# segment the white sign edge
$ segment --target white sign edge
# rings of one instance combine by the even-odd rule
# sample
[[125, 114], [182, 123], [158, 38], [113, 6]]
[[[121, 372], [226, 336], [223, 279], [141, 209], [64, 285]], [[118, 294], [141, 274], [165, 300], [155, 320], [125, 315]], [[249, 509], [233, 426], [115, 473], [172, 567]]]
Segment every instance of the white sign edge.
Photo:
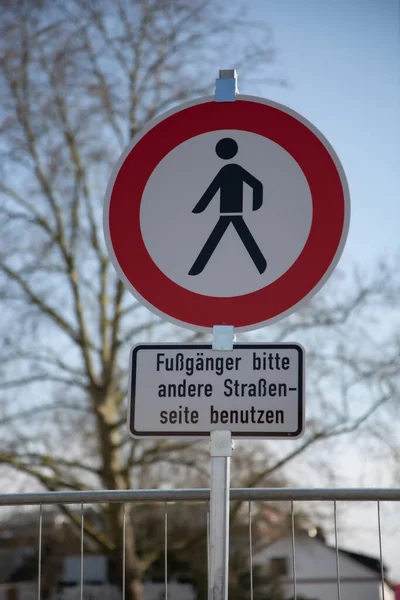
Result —
[[[235, 327], [235, 331], [240, 332], [252, 331], [275, 323], [295, 312], [317, 294], [330, 277], [339, 262], [345, 246], [349, 230], [351, 209], [349, 188], [344, 169], [340, 160], [334, 149], [322, 132], [304, 117], [292, 109], [274, 101], [255, 96], [238, 94], [235, 99], [248, 101], [270, 106], [288, 114], [310, 129], [324, 146], [336, 166], [341, 182], [343, 191], [345, 208], [343, 229], [340, 241], [334, 257], [329, 267], [314, 288], [297, 303], [281, 313], [269, 319], [241, 327]], [[154, 306], [137, 291], [125, 275], [115, 255], [111, 240], [109, 224], [109, 210], [112, 191], [120, 169], [130, 152], [143, 137], [158, 124], [169, 117], [190, 107], [209, 102], [215, 101], [215, 95], [201, 97], [181, 104], [163, 113], [157, 117], [149, 121], [124, 149], [112, 171], [106, 191], [103, 206], [103, 229], [107, 251], [118, 276], [133, 296], [152, 313], [173, 324], [194, 331], [212, 332], [212, 326], [206, 327], [182, 321], [171, 316]]]

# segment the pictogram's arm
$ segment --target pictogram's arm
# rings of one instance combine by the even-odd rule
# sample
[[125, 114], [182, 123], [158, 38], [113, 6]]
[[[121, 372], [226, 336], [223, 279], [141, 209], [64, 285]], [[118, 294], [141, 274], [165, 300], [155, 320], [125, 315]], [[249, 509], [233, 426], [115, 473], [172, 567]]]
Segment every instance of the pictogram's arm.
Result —
[[262, 206], [263, 202], [263, 186], [261, 182], [247, 171], [244, 169], [242, 169], [242, 174], [244, 182], [248, 184], [253, 190], [253, 211], [258, 210]]
[[206, 190], [192, 211], [194, 213], [200, 213], [204, 211], [207, 207], [220, 188], [219, 177], [219, 173], [217, 175]]

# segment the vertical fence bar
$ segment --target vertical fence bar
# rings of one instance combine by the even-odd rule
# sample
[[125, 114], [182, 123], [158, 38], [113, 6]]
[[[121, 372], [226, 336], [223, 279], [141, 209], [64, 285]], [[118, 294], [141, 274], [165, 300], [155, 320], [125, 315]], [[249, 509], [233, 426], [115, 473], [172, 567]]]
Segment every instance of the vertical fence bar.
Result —
[[122, 561], [122, 596], [123, 600], [125, 600], [126, 596], [126, 505], [124, 502], [123, 507], [123, 538]]
[[248, 509], [249, 527], [249, 559], [250, 581], [250, 600], [254, 600], [253, 574], [253, 555], [252, 532], [252, 503], [249, 499]]
[[382, 600], [385, 600], [385, 583], [384, 570], [383, 561], [382, 540], [381, 521], [380, 502], [378, 498], [377, 503], [377, 507], [378, 527], [379, 549], [380, 554], [381, 576], [381, 578]]
[[291, 517], [292, 539], [292, 554], [293, 588], [293, 600], [297, 600], [297, 582], [296, 565], [295, 542], [295, 524], [294, 503], [292, 499], [291, 504]]
[[83, 565], [84, 557], [84, 541], [83, 543], [84, 537], [84, 505], [82, 502], [81, 507], [81, 536], [80, 559], [80, 600], [83, 600], [83, 592], [84, 572], [84, 563]]
[[167, 503], [165, 503], [164, 508], [164, 550], [165, 558], [164, 565], [165, 573], [164, 571], [165, 581], [165, 589], [164, 600], [168, 600], [168, 520], [167, 507]]
[[38, 583], [37, 594], [38, 600], [40, 600], [41, 596], [41, 590], [42, 568], [42, 539], [43, 523], [42, 504], [40, 504], [39, 511], [39, 533], [38, 546], [39, 544], [38, 551]]
[[334, 522], [335, 538], [336, 558], [336, 562], [337, 584], [337, 594], [338, 600], [341, 600], [340, 573], [339, 562], [338, 535], [337, 528], [337, 511], [336, 500], [334, 500]]

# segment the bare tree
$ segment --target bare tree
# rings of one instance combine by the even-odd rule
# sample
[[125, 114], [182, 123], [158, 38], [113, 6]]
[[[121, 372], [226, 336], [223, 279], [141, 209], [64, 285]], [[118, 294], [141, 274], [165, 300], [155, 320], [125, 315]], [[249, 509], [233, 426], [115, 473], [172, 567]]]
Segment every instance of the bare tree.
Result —
[[[146, 468], [156, 462], [174, 462], [187, 444], [168, 442], [135, 443], [127, 439], [124, 404], [128, 350], [134, 341], [166, 327], [161, 321], [148, 314], [126, 292], [109, 263], [102, 232], [102, 203], [110, 170], [124, 147], [145, 122], [174, 104], [209, 91], [218, 67], [225, 67], [224, 56], [254, 66], [256, 74], [272, 61], [273, 54], [269, 29], [257, 31], [254, 42], [244, 35], [249, 25], [241, 13], [219, 3], [205, 0], [137, 0], [52, 2], [14, 0], [1, 6], [0, 83], [4, 100], [0, 114], [1, 145], [0, 224], [1, 233], [0, 274], [1, 327], [5, 333], [1, 349], [2, 390], [13, 390], [2, 398], [4, 436], [0, 452], [0, 463], [29, 476], [47, 489], [100, 487], [120, 490], [140, 485]], [[122, 577], [122, 514], [119, 506], [104, 507], [105, 532], [86, 528], [86, 533], [105, 551], [114, 555]], [[149, 559], [138, 559], [132, 521], [127, 519], [127, 585], [132, 600], [141, 598], [141, 579]], [[185, 459], [189, 468], [193, 462], [189, 449]], [[72, 521], [75, 515], [64, 507]]]
[[[155, 318], [132, 299], [114, 273], [105, 248], [102, 231], [102, 201], [112, 166], [131, 137], [151, 118], [178, 102], [212, 91], [210, 83], [220, 67], [236, 66], [242, 74], [251, 71], [253, 80], [263, 77], [274, 56], [270, 30], [248, 22], [242, 13], [214, 0], [147, 0], [85, 1], [11, 0], [1, 6], [0, 81], [3, 101], [0, 111], [1, 146], [0, 211], [0, 327], [3, 334], [0, 350], [2, 402], [0, 462], [5, 470], [24, 475], [49, 490], [98, 488], [121, 489], [172, 482], [206, 481], [207, 448], [170, 440], [135, 442], [129, 439], [125, 426], [128, 349], [137, 341], [168, 335], [185, 341], [196, 338]], [[306, 309], [269, 331], [269, 339], [285, 340], [295, 336], [310, 340], [309, 364], [316, 368], [311, 383], [313, 404], [306, 436], [283, 454], [271, 448], [268, 459], [259, 448], [237, 454], [237, 476], [245, 486], [265, 485], [272, 474], [319, 441], [359, 428], [394, 392], [395, 380], [394, 347], [371, 355], [366, 344], [360, 357], [356, 341], [364, 335], [362, 318], [386, 301], [389, 276], [381, 270], [375, 279], [334, 286], [332, 295], [318, 296]], [[86, 535], [115, 558], [122, 578], [122, 513], [119, 506], [103, 507], [104, 532], [86, 525]], [[126, 558], [129, 598], [141, 599], [141, 578], [156, 555], [138, 557], [133, 520], [127, 519]], [[369, 391], [364, 403], [354, 413], [349, 396], [358, 385]], [[346, 346], [350, 322], [354, 328], [350, 346]], [[340, 386], [332, 379], [340, 368]], [[77, 517], [63, 506], [72, 522]]]

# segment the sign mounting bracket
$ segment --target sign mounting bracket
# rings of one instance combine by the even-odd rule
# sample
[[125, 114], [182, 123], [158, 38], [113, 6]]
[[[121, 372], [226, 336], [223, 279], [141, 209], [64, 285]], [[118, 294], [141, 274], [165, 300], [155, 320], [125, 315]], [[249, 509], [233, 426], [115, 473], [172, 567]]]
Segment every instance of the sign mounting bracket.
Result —
[[237, 73], [235, 69], [229, 70], [219, 70], [219, 79], [216, 79], [215, 100], [217, 102], [233, 102], [236, 100], [236, 96], [239, 92], [237, 82]]
[[228, 325], [217, 325], [213, 327], [213, 337], [212, 346], [213, 350], [225, 351], [229, 351], [233, 350], [233, 344], [236, 338], [234, 331], [234, 326]]

